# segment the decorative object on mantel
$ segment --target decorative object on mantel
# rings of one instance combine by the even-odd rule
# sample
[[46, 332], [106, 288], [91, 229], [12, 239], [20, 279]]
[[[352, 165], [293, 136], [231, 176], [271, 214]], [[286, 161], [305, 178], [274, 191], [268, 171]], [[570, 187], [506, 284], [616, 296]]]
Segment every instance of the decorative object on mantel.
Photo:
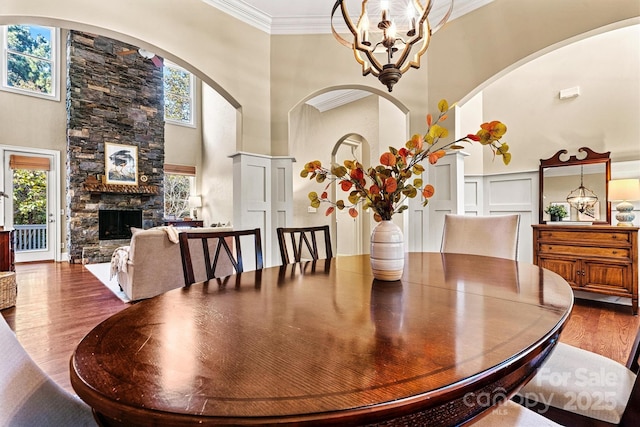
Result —
[[106, 184], [127, 185], [137, 185], [138, 181], [138, 147], [133, 145], [127, 145], [105, 142], [105, 170]]
[[621, 201], [616, 206], [617, 213], [616, 218], [618, 221], [618, 226], [633, 226], [633, 221], [635, 217], [633, 211], [634, 205], [629, 201], [635, 201], [640, 200], [640, 179], [621, 179], [619, 180], [611, 180], [609, 183], [609, 199], [613, 201]]
[[[373, 274], [376, 279], [387, 281], [399, 280], [402, 275], [404, 262], [404, 252], [402, 231], [390, 222], [393, 214], [402, 212], [409, 208], [405, 203], [406, 199], [416, 197], [419, 191], [424, 198], [423, 206], [428, 205], [428, 200], [436, 192], [432, 185], [423, 183], [421, 176], [425, 169], [420, 163], [426, 159], [433, 165], [449, 151], [463, 149], [461, 142], [477, 142], [490, 148], [495, 155], [501, 156], [505, 165], [509, 164], [511, 157], [508, 145], [499, 140], [508, 130], [503, 123], [496, 121], [482, 124], [478, 132], [447, 143], [440, 141], [448, 136], [448, 130], [439, 124], [446, 119], [449, 106], [446, 100], [441, 100], [438, 105], [439, 114], [434, 121], [430, 113], [426, 119], [428, 128], [425, 135], [414, 135], [400, 150], [392, 147], [380, 157], [380, 165], [366, 169], [357, 159], [344, 161], [344, 166], [334, 164], [330, 169], [324, 168], [318, 159], [306, 164], [300, 175], [304, 178], [314, 179], [319, 183], [329, 180], [320, 196], [315, 192], [309, 192], [310, 205], [317, 209], [323, 201], [331, 205], [325, 212], [327, 216], [338, 210], [348, 209], [349, 214], [354, 218], [358, 216], [357, 206], [361, 205], [364, 210], [372, 209], [377, 224], [373, 231], [371, 241], [371, 258]], [[328, 187], [335, 182], [339, 182], [341, 190], [349, 193], [348, 204], [341, 199], [334, 202], [328, 198]], [[414, 175], [418, 175], [410, 183], [409, 179]]]
[[88, 176], [83, 186], [86, 191], [94, 193], [104, 193], [127, 194], [136, 194], [155, 195], [159, 194], [158, 186], [152, 185], [142, 185], [110, 184], [104, 184], [99, 181], [93, 176]]
[[561, 204], [552, 203], [545, 209], [545, 213], [549, 214], [551, 221], [560, 221], [568, 215], [567, 209]]
[[[411, 68], [420, 68], [420, 57], [426, 52], [432, 34], [444, 25], [451, 15], [453, 8], [453, 0], [449, 0], [448, 9], [439, 23], [433, 29], [427, 20], [435, 1], [426, 0], [424, 7], [421, 0], [411, 0], [395, 1], [383, 0], [379, 2], [364, 0], [359, 8], [361, 13], [355, 25], [347, 11], [347, 0], [337, 0], [332, 8], [331, 19], [331, 27], [334, 37], [343, 45], [353, 50], [356, 60], [362, 67], [362, 76], [372, 74], [391, 91], [403, 74]], [[338, 34], [333, 22], [334, 14], [339, 7], [343, 18], [350, 32], [349, 41]], [[373, 26], [369, 26], [369, 16], [381, 18], [379, 22]], [[397, 54], [395, 62], [393, 54]]]

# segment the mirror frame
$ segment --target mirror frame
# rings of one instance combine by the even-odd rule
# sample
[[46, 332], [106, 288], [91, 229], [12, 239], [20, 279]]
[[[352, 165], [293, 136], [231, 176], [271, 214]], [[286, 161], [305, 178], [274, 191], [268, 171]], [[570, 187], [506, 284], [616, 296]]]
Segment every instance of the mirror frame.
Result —
[[602, 153], [597, 153], [587, 147], [582, 147], [578, 149], [578, 153], [587, 153], [583, 158], [579, 158], [575, 155], [571, 155], [568, 159], [562, 161], [561, 156], [567, 155], [568, 151], [564, 149], [560, 150], [554, 155], [547, 159], [540, 159], [539, 174], [539, 223], [544, 224], [547, 222], [543, 220], [544, 205], [543, 207], [544, 185], [544, 170], [550, 168], [579, 165], [605, 163], [605, 185], [606, 221], [601, 220], [592, 222], [595, 224], [611, 224], [611, 203], [608, 198], [608, 184], [611, 178], [611, 165], [610, 152]]

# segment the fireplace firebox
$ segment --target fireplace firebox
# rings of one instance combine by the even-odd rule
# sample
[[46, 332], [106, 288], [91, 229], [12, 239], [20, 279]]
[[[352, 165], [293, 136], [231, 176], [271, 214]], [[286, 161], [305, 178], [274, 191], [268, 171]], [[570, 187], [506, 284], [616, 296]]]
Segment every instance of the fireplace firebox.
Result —
[[131, 227], [142, 228], [142, 210], [99, 210], [99, 240], [111, 240], [132, 238]]

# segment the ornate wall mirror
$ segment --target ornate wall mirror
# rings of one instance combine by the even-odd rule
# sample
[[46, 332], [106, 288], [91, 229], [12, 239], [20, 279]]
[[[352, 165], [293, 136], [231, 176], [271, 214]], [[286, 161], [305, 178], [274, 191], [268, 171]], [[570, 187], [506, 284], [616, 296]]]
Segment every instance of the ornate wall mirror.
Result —
[[[558, 221], [610, 224], [611, 220], [611, 207], [608, 198], [608, 183], [610, 179], [610, 152], [602, 153], [597, 153], [586, 147], [578, 149], [578, 155], [567, 156], [568, 150], [561, 150], [549, 159], [540, 159], [539, 176], [539, 224], [548, 223], [553, 219]], [[545, 210], [554, 205], [560, 205], [565, 207], [567, 214], [564, 218], [552, 218]]]

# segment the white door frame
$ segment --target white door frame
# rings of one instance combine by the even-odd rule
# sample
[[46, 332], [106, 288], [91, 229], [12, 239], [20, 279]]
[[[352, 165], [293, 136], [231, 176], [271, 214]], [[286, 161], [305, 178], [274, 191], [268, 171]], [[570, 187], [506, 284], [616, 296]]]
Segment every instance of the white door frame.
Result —
[[[0, 156], [3, 165], [0, 175], [0, 190], [7, 191], [7, 185], [4, 166], [7, 152], [22, 153], [26, 155], [40, 155], [51, 156], [53, 160], [50, 171], [52, 187], [48, 189], [50, 201], [49, 214], [53, 213], [55, 221], [50, 228], [49, 243], [52, 247], [53, 251], [54, 261], [61, 261], [61, 244], [62, 222], [64, 219], [64, 212], [61, 208], [61, 198], [60, 194], [61, 184], [60, 152], [56, 150], [43, 149], [28, 147], [4, 145], [0, 144]], [[0, 211], [0, 225], [5, 226], [5, 216], [4, 201], [3, 199]]]

